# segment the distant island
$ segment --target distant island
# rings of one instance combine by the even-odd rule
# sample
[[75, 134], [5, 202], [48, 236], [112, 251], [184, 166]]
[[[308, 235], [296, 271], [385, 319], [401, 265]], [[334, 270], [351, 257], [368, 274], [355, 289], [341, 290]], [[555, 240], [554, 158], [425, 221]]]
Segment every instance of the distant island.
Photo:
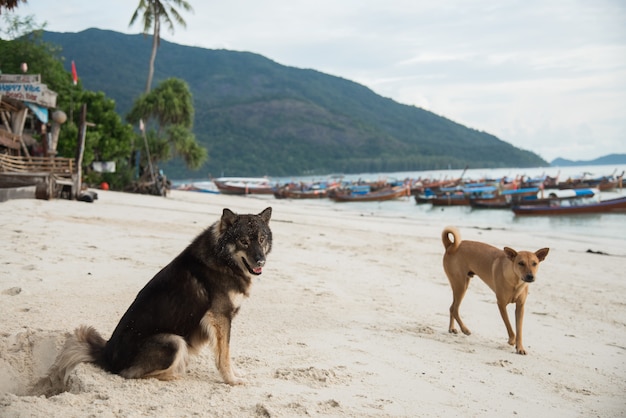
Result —
[[591, 165], [626, 165], [626, 154], [611, 154], [592, 160], [580, 160], [574, 161], [561, 158], [556, 158], [549, 164], [554, 167], [584, 166]]

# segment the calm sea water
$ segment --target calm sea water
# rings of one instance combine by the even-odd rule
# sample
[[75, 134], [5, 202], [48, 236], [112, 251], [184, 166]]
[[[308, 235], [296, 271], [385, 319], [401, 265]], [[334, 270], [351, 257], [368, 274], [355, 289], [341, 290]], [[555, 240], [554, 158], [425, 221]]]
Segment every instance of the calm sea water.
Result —
[[[619, 246], [623, 240], [626, 245], [626, 213], [561, 216], [515, 216], [511, 210], [475, 209], [468, 207], [433, 207], [429, 204], [416, 204], [413, 197], [391, 201], [379, 202], [361, 202], [339, 203], [327, 199], [291, 200], [289, 204], [311, 207], [320, 206], [331, 207], [335, 210], [342, 210], [387, 217], [400, 217], [409, 218], [428, 223], [454, 224], [460, 227], [497, 228], [516, 229], [532, 232], [565, 232], [576, 235], [609, 238], [617, 241]], [[520, 168], [490, 169], [448, 170], [383, 173], [366, 173], [341, 176], [346, 180], [398, 180], [423, 178], [438, 179], [455, 179], [463, 174], [463, 178], [477, 180], [486, 178], [495, 179], [503, 177], [515, 178], [518, 174], [533, 178], [546, 175], [564, 180], [568, 178], [579, 178], [583, 173], [592, 178], [620, 174], [626, 169], [626, 165], [610, 166], [597, 166]], [[331, 176], [310, 176], [306, 177], [294, 177], [272, 178], [277, 184], [292, 182], [307, 182], [328, 180]], [[600, 199], [606, 199], [626, 195], [626, 190], [610, 192], [601, 192]], [[272, 195], [256, 198], [274, 199]], [[206, 182], [205, 178], [198, 182]], [[182, 183], [194, 182], [190, 180]]]
[[[346, 210], [388, 217], [405, 217], [427, 222], [453, 224], [463, 227], [500, 228], [512, 228], [521, 230], [542, 232], [549, 231], [557, 232], [562, 231], [578, 235], [604, 237], [626, 242], [626, 213], [564, 216], [515, 216], [511, 210], [475, 209], [468, 207], [434, 207], [429, 204], [416, 204], [415, 199], [411, 198], [381, 202], [361, 202], [339, 203], [326, 199], [301, 201], [297, 200], [290, 201], [295, 205], [331, 206], [336, 210]], [[347, 180], [397, 180], [423, 178], [441, 179], [448, 178], [457, 178], [463, 173], [463, 178], [474, 179], [510, 177], [515, 178], [518, 174], [533, 178], [546, 175], [565, 180], [570, 177], [577, 178], [585, 173], [592, 178], [611, 175], [620, 175], [626, 166], [597, 166], [524, 168], [488, 169], [469, 169], [464, 174], [462, 170], [449, 170], [389, 173], [367, 173], [343, 176]], [[307, 181], [326, 180], [328, 177], [301, 177], [272, 179], [282, 184], [291, 181]], [[601, 192], [600, 199], [606, 199], [626, 195], [626, 190], [610, 192]]]

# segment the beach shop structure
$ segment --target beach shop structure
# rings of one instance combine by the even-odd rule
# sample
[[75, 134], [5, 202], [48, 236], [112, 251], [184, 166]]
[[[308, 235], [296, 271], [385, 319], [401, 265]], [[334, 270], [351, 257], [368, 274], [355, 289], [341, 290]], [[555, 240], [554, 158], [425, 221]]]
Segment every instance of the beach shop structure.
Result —
[[84, 142], [84, 129], [79, 129], [79, 149], [76, 158], [64, 158], [55, 156], [60, 126], [66, 119], [66, 115], [61, 111], [50, 112], [56, 107], [57, 94], [40, 81], [40, 75], [22, 74], [0, 74], [0, 200], [8, 198], [13, 194], [26, 194], [34, 192], [35, 197], [45, 199], [60, 197], [76, 198], [81, 188], [80, 172]]

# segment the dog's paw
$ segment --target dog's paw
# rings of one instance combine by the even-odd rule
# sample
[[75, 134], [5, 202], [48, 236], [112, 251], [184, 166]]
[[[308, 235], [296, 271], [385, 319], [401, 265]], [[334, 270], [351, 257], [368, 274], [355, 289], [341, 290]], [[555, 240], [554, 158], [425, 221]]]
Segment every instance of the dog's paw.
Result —
[[233, 377], [227, 380], [225, 378], [225, 382], [230, 385], [233, 386], [244, 385], [248, 383], [248, 382], [246, 379], [238, 377], [233, 376]]
[[232, 368], [232, 374], [237, 378], [244, 378], [246, 377], [246, 373], [237, 368], [233, 367]]
[[510, 337], [509, 336], [508, 344], [512, 346], [515, 346], [516, 344], [516, 340], [514, 335]]
[[248, 383], [247, 381], [240, 372], [233, 368], [232, 367], [230, 371], [225, 371], [222, 375], [224, 382], [232, 386], [241, 385]]
[[526, 350], [522, 347], [523, 348], [518, 348], [516, 349], [516, 353], [521, 355], [525, 355], [527, 354]]
[[459, 334], [458, 333], [457, 329], [453, 328], [450, 328], [449, 331], [449, 333], [455, 334]]

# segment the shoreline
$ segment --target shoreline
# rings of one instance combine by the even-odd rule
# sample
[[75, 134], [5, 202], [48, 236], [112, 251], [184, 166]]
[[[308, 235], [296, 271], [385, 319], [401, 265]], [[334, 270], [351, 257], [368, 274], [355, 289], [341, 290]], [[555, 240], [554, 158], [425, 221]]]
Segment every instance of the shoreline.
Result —
[[[523, 231], [517, 228], [489, 229], [461, 227], [461, 237], [531, 251], [546, 246], [552, 248], [527, 299], [524, 335], [528, 356], [517, 355], [509, 345], [493, 294], [479, 278], [473, 279], [460, 311], [473, 335], [452, 335], [447, 333], [448, 311], [452, 295], [441, 265], [443, 221], [383, 216], [362, 211], [297, 204], [279, 200], [173, 191], [170, 198], [100, 191], [97, 202], [14, 200], [0, 203], [6, 216], [0, 220], [4, 233], [0, 271], [0, 415], [5, 416], [249, 416], [539, 416], [622, 416], [626, 406], [622, 393], [626, 392], [626, 330], [623, 272], [626, 260], [620, 249], [614, 257], [586, 252], [615, 246], [601, 237]], [[22, 396], [27, 386], [48, 369], [63, 341], [63, 334], [82, 324], [92, 325], [107, 338], [136, 294], [158, 270], [178, 254], [194, 237], [218, 219], [224, 206], [238, 213], [258, 212], [271, 205], [274, 247], [262, 274], [233, 324], [232, 349], [234, 363], [247, 374], [249, 384], [232, 388], [222, 383], [207, 348], [191, 360], [186, 377], [175, 381], [127, 380], [83, 364], [72, 374], [71, 391], [51, 398]]]

